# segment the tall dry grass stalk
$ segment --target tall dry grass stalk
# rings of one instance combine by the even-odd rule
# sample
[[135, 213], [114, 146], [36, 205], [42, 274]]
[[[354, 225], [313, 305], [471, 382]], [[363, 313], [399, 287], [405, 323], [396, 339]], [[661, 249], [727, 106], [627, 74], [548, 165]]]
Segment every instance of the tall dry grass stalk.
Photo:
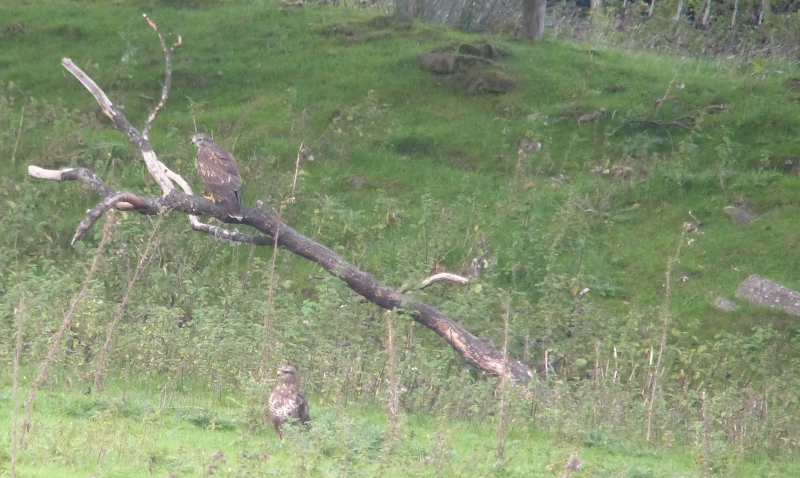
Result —
[[[654, 372], [652, 376], [651, 393], [648, 406], [646, 439], [647, 443], [651, 441], [652, 419], [654, 405], [658, 388], [659, 380], [661, 373], [661, 364], [666, 341], [669, 322], [669, 304], [671, 293], [671, 274], [673, 266], [679, 259], [682, 248], [685, 239], [686, 229], [685, 226], [682, 231], [678, 245], [674, 256], [668, 260], [666, 274], [665, 295], [664, 304], [662, 308], [663, 318], [663, 322], [660, 345]], [[653, 352], [651, 347], [650, 360], [652, 363], [652, 356]]]
[[[124, 313], [132, 291], [135, 284], [151, 258], [153, 250], [157, 248], [160, 241], [156, 240], [156, 234], [164, 216], [160, 216], [148, 240], [145, 250], [140, 256], [136, 271], [129, 284], [123, 300], [119, 304], [113, 321], [108, 325], [106, 339], [97, 360], [94, 374], [95, 394], [101, 394], [103, 390], [104, 384], [105, 370], [114, 330]], [[107, 214], [113, 219], [114, 210], [110, 210]]]
[[392, 438], [397, 437], [398, 413], [399, 401], [398, 378], [396, 370], [397, 362], [397, 357], [395, 345], [394, 332], [392, 317], [393, 315], [391, 311], [386, 311], [388, 343], [388, 362], [387, 366], [388, 372], [388, 390], [389, 398], [387, 406], [387, 415], [392, 428]]
[[55, 358], [63, 336], [76, 312], [79, 304], [86, 292], [93, 278], [99, 264], [102, 252], [108, 240], [113, 234], [115, 227], [115, 219], [110, 210], [106, 215], [102, 238], [95, 253], [93, 262], [79, 293], [72, 303], [70, 309], [65, 315], [61, 327], [53, 338], [46, 356], [40, 366], [38, 375], [32, 384], [30, 393], [26, 404], [26, 408], [19, 440], [20, 447], [24, 447], [25, 432], [31, 428], [30, 415], [31, 409], [35, 400], [36, 392], [46, 377], [49, 366]]
[[594, 386], [595, 390], [600, 388], [600, 375], [601, 371], [600, 366], [600, 358], [601, 342], [598, 341], [595, 346], [595, 350], [596, 354], [594, 368], [593, 372]]
[[[264, 317], [263, 328], [263, 338], [261, 358], [259, 369], [259, 378], [264, 382], [270, 375], [268, 367], [270, 352], [270, 328], [274, 305], [274, 300], [275, 286], [277, 279], [275, 272], [276, 264], [279, 251], [279, 244], [280, 228], [278, 228], [274, 236], [273, 249], [273, 254], [270, 267], [270, 280], [267, 295], [267, 304]], [[310, 157], [310, 154], [302, 142], [297, 154], [296, 168], [294, 174], [291, 193], [289, 197], [281, 202], [277, 214], [278, 223], [282, 224], [282, 214], [287, 204], [296, 202], [295, 198], [297, 179], [304, 158]]]
[[15, 309], [16, 323], [17, 328], [16, 335], [16, 344], [12, 374], [12, 391], [13, 397], [12, 424], [10, 450], [11, 460], [11, 477], [16, 478], [17, 446], [17, 435], [18, 427], [17, 423], [18, 413], [18, 392], [19, 388], [18, 377], [19, 364], [21, 359], [21, 355], [23, 342], [24, 322], [25, 309], [24, 294], [21, 295], [19, 307]]
[[25, 108], [22, 106], [21, 113], [20, 122], [16, 139], [11, 159], [12, 164], [15, 164], [16, 158], [16, 154], [24, 131], [23, 126]]
[[502, 460], [504, 456], [505, 448], [504, 430], [505, 412], [506, 385], [507, 365], [507, 356], [508, 334], [509, 323], [510, 303], [508, 303], [503, 317], [504, 321], [503, 365], [503, 369], [500, 382], [500, 401], [498, 418], [497, 439], [496, 455], [497, 459]]
[[[275, 234], [273, 246], [273, 254], [270, 267], [270, 280], [267, 295], [267, 304], [264, 317], [263, 328], [263, 337], [259, 376], [262, 381], [266, 381], [270, 374], [268, 367], [270, 352], [270, 327], [273, 309], [275, 285], [277, 280], [275, 272], [276, 264], [279, 251], [278, 242], [279, 241], [280, 229], [278, 229]], [[282, 214], [286, 202], [282, 202], [279, 208], [277, 216], [278, 222], [281, 223], [282, 219]]]
[[702, 447], [702, 457], [701, 461], [702, 469], [702, 476], [706, 477], [710, 475], [712, 468], [710, 444], [710, 435], [708, 419], [708, 401], [706, 392], [704, 390], [701, 395], [701, 411], [702, 433], [701, 441]]

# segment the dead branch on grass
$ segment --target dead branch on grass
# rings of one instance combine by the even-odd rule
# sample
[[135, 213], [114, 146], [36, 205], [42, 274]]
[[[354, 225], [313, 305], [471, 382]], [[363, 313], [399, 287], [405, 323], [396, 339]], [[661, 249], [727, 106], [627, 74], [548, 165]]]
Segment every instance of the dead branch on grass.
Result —
[[[32, 166], [28, 169], [32, 176], [52, 180], [82, 180], [103, 198], [104, 204], [107, 198], [117, 209], [130, 210], [142, 214], [165, 214], [170, 211], [180, 211], [187, 214], [192, 228], [221, 239], [266, 246], [277, 246], [315, 263], [334, 276], [344, 281], [352, 290], [386, 310], [400, 309], [414, 320], [431, 329], [444, 340], [468, 363], [484, 371], [516, 380], [523, 387], [531, 380], [532, 374], [529, 368], [517, 360], [504, 360], [503, 354], [494, 348], [489, 340], [469, 333], [466, 329], [434, 307], [418, 301], [380, 282], [371, 275], [357, 269], [328, 248], [309, 239], [291, 228], [272, 215], [258, 208], [242, 208], [243, 217], [235, 220], [226, 214], [222, 205], [194, 195], [184, 180], [159, 161], [151, 145], [112, 103], [96, 83], [68, 59], [63, 59], [62, 65], [82, 82], [99, 103], [104, 113], [140, 152], [150, 174], [161, 188], [162, 196], [158, 198], [145, 198], [125, 192], [113, 192], [92, 172], [82, 168], [60, 171], [50, 171]], [[225, 223], [249, 225], [264, 235], [246, 234], [200, 223], [196, 220], [199, 215], [214, 217]], [[87, 228], [99, 218], [96, 210], [81, 227]], [[175, 188], [173, 181], [181, 186], [182, 192]]]

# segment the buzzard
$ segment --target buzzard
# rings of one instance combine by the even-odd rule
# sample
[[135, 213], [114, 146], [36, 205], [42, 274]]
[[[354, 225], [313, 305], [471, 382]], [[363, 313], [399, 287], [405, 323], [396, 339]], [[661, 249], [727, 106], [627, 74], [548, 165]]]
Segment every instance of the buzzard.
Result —
[[200, 133], [193, 136], [192, 143], [199, 148], [195, 164], [201, 179], [207, 188], [211, 190], [216, 202], [221, 202], [229, 216], [241, 220], [243, 216], [240, 210], [239, 191], [241, 180], [233, 155], [215, 143], [206, 134]]
[[299, 386], [295, 368], [289, 365], [282, 365], [277, 371], [278, 382], [268, 401], [270, 415], [274, 426], [281, 440], [284, 440], [283, 429], [283, 425], [288, 422], [296, 424], [304, 424], [310, 420], [310, 416], [309, 407], [304, 394], [299, 392]]

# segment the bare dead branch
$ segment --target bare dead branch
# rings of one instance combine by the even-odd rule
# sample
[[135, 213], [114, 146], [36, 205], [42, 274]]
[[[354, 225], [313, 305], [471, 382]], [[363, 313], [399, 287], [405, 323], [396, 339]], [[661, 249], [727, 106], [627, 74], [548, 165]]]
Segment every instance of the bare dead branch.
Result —
[[150, 208], [151, 204], [147, 201], [129, 192], [120, 192], [105, 198], [100, 204], [88, 211], [85, 218], [81, 221], [71, 242], [73, 246], [93, 224], [108, 210], [116, 208], [120, 210], [127, 211], [140, 209], [144, 210]]
[[149, 172], [159, 185], [164, 196], [170, 193], [174, 187], [166, 172], [167, 168], [158, 160], [154, 151], [148, 140], [142, 136], [120, 111], [116, 109], [108, 97], [97, 84], [68, 58], [63, 58], [62, 65], [72, 74], [76, 77], [97, 100], [104, 114], [111, 119], [115, 126], [128, 137], [141, 153], [143, 160], [146, 164]]
[[[258, 245], [272, 245], [272, 238], [229, 230], [216, 226], [201, 223], [193, 212], [225, 220], [217, 210], [216, 204], [207, 199], [178, 192], [168, 201], [164, 198], [144, 198], [129, 192], [114, 192], [93, 172], [85, 168], [75, 168], [60, 170], [48, 170], [34, 166], [29, 166], [29, 176], [41, 179], [63, 181], [77, 180], [89, 185], [94, 191], [103, 197], [103, 202], [87, 212], [87, 217], [80, 224], [73, 242], [78, 240], [104, 212], [112, 207], [125, 211], [134, 211], [146, 215], [159, 214], [163, 208], [176, 208], [189, 214], [190, 225], [193, 229], [210, 235], [218, 239]], [[181, 177], [167, 169], [168, 174], [176, 178], [176, 182], [191, 193], [191, 189]]]
[[89, 92], [93, 95], [100, 105], [103, 112], [110, 120], [114, 121], [117, 114], [117, 111], [108, 97], [91, 78], [73, 63], [71, 59], [65, 58], [62, 61], [62, 65], [80, 81]]
[[93, 224], [108, 210], [114, 208], [125, 211], [136, 210], [143, 214], [154, 214], [158, 213], [158, 207], [152, 199], [145, 199], [128, 192], [114, 192], [91, 170], [84, 168], [71, 168], [58, 171], [47, 170], [34, 166], [29, 166], [29, 175], [36, 178], [60, 181], [76, 180], [88, 185], [94, 191], [103, 197], [103, 202], [88, 211], [85, 218], [81, 221], [71, 242], [73, 246]]
[[[370, 274], [361, 271], [343, 260], [338, 254], [298, 233], [272, 215], [258, 208], [242, 208], [242, 220], [229, 217], [221, 205], [191, 194], [189, 186], [159, 161], [148, 140], [140, 134], [111, 102], [99, 87], [69, 59], [64, 59], [61, 64], [79, 79], [99, 103], [103, 111], [140, 151], [151, 175], [161, 187], [162, 198], [144, 198], [125, 192], [115, 193], [108, 188], [90, 171], [80, 168], [58, 172], [32, 167], [28, 169], [32, 176], [52, 180], [83, 180], [104, 199], [104, 205], [97, 207], [104, 209], [106, 199], [118, 209], [124, 201], [140, 214], [163, 214], [170, 210], [181, 211], [189, 215], [192, 228], [221, 239], [266, 246], [277, 246], [316, 263], [332, 275], [344, 281], [352, 290], [383, 309], [403, 313], [434, 331], [471, 365], [493, 374], [516, 380], [522, 386], [531, 380], [532, 374], [529, 368], [517, 360], [504, 360], [503, 354], [495, 349], [489, 340], [472, 334], [437, 309], [383, 284]], [[265, 235], [246, 234], [200, 223], [194, 216], [202, 215], [216, 218], [225, 223], [249, 225]], [[184, 193], [174, 188], [173, 180], [182, 186]]]
[[164, 106], [168, 96], [171, 84], [172, 75], [171, 56], [175, 48], [182, 44], [182, 39], [179, 35], [178, 41], [170, 47], [167, 46], [163, 37], [156, 25], [145, 13], [143, 16], [150, 26], [157, 34], [160, 40], [165, 57], [166, 67], [165, 81], [162, 89], [162, 93], [160, 101], [147, 118], [142, 134], [143, 138], [149, 141], [149, 135], [154, 121], [158, 113]]
[[419, 289], [423, 289], [436, 282], [441, 281], [445, 281], [454, 282], [463, 285], [467, 285], [471, 282], [469, 279], [455, 274], [449, 273], [440, 273], [432, 276], [422, 281], [422, 287]]
[[110, 196], [114, 192], [108, 188], [102, 180], [89, 169], [81, 168], [72, 168], [57, 170], [48, 170], [35, 166], [29, 166], [28, 171], [30, 176], [35, 178], [59, 181], [80, 181], [90, 186], [93, 191], [103, 197]]
[[[201, 224], [196, 229], [222, 239], [265, 246], [274, 246], [276, 234], [278, 246], [315, 263], [336, 277], [342, 280], [354, 291], [387, 311], [398, 309], [435, 332], [471, 365], [499, 376], [504, 372], [502, 354], [495, 349], [489, 340], [471, 334], [459, 324], [434, 307], [418, 301], [380, 282], [371, 275], [357, 269], [328, 248], [307, 238], [262, 209], [254, 208], [242, 208], [243, 219], [236, 220], [229, 217], [222, 206], [204, 198], [188, 195], [178, 190], [174, 190], [165, 197], [147, 200], [153, 208], [134, 210], [143, 214], [154, 214], [165, 208], [193, 215], [214, 217], [223, 222], [244, 224], [252, 227], [265, 235], [252, 235]], [[524, 383], [529, 381], [532, 375], [528, 367], [516, 360], [509, 359], [507, 371], [508, 377]], [[57, 172], [49, 172], [38, 177], [46, 177]]]

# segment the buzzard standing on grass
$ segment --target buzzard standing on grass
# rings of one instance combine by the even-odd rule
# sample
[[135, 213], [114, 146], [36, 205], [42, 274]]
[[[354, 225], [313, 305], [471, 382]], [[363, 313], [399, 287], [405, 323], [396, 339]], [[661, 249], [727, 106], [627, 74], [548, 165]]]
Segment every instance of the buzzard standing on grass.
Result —
[[310, 420], [310, 416], [309, 407], [304, 394], [299, 392], [299, 386], [295, 368], [289, 365], [283, 365], [277, 370], [278, 382], [268, 401], [270, 415], [274, 426], [281, 440], [284, 440], [283, 429], [283, 425], [288, 422], [299, 425], [304, 424]]
[[243, 216], [240, 211], [239, 190], [241, 181], [237, 166], [233, 155], [215, 143], [206, 134], [200, 133], [193, 136], [192, 143], [199, 148], [195, 164], [201, 179], [207, 188], [211, 190], [216, 202], [222, 203], [227, 214], [233, 218], [241, 220]]

